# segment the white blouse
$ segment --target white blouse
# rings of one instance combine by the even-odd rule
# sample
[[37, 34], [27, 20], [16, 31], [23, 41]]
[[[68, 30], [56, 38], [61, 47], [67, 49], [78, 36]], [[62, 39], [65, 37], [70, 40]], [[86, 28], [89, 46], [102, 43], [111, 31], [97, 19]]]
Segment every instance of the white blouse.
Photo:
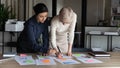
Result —
[[77, 18], [77, 16], [74, 12], [70, 23], [68, 24], [64, 24], [59, 20], [59, 16], [58, 15], [53, 18], [51, 22], [51, 29], [50, 27], [51, 31], [51, 46], [56, 49], [58, 50], [57, 47], [58, 46], [63, 53], [67, 53], [68, 49], [68, 43], [73, 44], [74, 36], [74, 32]]

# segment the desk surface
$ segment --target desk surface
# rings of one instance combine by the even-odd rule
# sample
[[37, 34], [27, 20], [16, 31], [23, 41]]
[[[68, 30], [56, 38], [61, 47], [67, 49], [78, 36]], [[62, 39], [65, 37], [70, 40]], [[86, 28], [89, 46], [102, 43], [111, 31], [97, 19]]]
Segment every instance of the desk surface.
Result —
[[0, 68], [109, 68], [120, 67], [120, 53], [118, 52], [113, 52], [112, 54], [111, 52], [111, 57], [102, 58], [104, 57], [100, 58], [96, 58], [103, 61], [103, 63], [96, 64], [98, 63], [94, 64], [86, 64], [81, 62], [80, 64], [65, 65], [63, 65], [59, 63], [56, 64], [58, 65], [49, 65], [43, 66], [45, 65], [38, 65], [40, 66], [35, 65], [21, 66], [14, 60], [13, 59], [5, 61], [1, 63], [0, 64]]

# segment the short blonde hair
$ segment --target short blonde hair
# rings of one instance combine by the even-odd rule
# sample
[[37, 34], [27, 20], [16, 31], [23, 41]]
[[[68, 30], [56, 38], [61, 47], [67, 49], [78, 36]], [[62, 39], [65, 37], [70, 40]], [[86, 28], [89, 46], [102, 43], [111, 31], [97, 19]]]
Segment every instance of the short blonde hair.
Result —
[[73, 14], [73, 12], [72, 8], [68, 7], [64, 7], [60, 10], [59, 14], [60, 18], [60, 20], [66, 19], [65, 18], [69, 20], [70, 21]]

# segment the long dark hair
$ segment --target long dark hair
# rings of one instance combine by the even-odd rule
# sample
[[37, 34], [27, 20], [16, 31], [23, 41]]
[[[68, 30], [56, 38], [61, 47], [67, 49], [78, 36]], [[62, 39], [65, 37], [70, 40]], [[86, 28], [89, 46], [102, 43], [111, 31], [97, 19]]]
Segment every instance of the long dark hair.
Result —
[[48, 9], [44, 3], [40, 3], [36, 4], [33, 8], [33, 9], [36, 15], [40, 14], [38, 13], [48, 12]]

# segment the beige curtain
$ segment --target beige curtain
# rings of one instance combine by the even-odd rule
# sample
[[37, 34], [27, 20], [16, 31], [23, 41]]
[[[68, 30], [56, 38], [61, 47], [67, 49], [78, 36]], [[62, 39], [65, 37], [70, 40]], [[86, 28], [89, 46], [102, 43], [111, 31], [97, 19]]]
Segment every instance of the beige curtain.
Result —
[[23, 10], [24, 4], [23, 6], [24, 2], [23, 4], [24, 0], [1, 0], [1, 3], [4, 4], [6, 5], [4, 6], [10, 6], [8, 7], [12, 8], [12, 13], [14, 13], [16, 17], [16, 19], [21, 20], [25, 19], [24, 18], [24, 8]]
[[[25, 18], [25, 20], [26, 20], [31, 17], [35, 13], [33, 12], [33, 6], [36, 5], [37, 3], [45, 3], [48, 8], [49, 11], [49, 15], [47, 16], [52, 17], [52, 0], [26, 0], [26, 5], [24, 6], [24, 0], [1, 0], [1, 3], [6, 5], [5, 6], [9, 6], [12, 7], [12, 13], [15, 13], [16, 14], [16, 19], [18, 19], [18, 20], [24, 20], [24, 18]], [[26, 14], [24, 15], [24, 9], [26, 12], [25, 12]], [[25, 9], [25, 6], [26, 6], [26, 9]], [[25, 17], [24, 17], [25, 16]]]

